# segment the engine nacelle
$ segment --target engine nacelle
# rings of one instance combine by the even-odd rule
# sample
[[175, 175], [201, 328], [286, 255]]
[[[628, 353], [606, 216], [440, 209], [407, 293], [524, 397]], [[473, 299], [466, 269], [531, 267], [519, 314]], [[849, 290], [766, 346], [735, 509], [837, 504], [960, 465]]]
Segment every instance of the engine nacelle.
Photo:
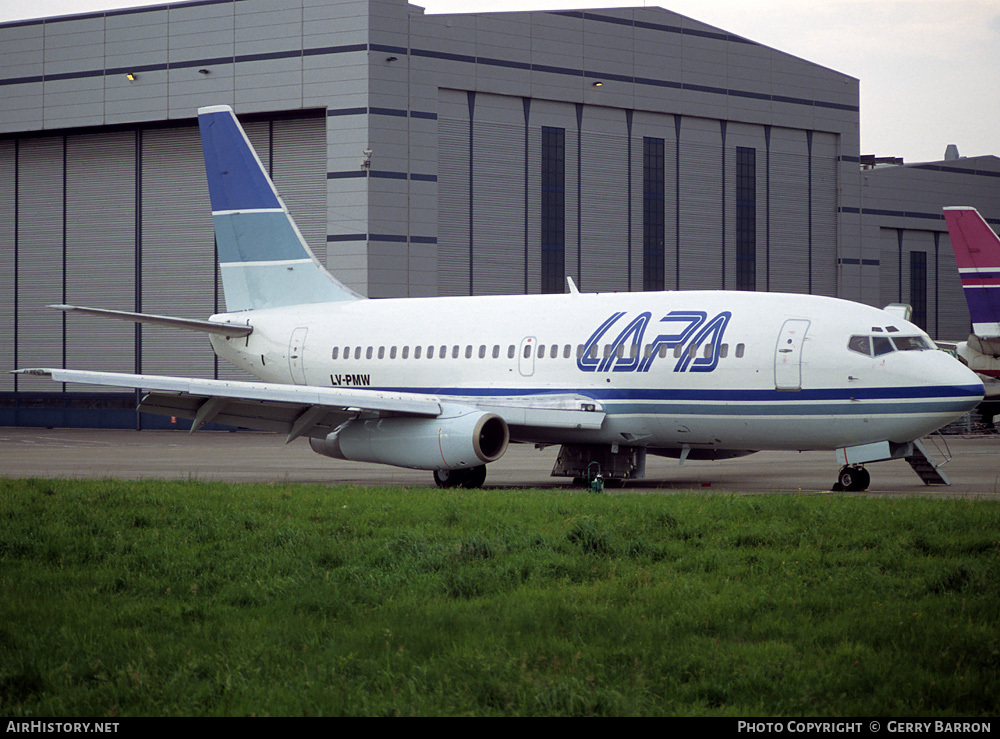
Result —
[[494, 461], [503, 455], [509, 442], [509, 430], [505, 421], [497, 415], [467, 408], [457, 408], [453, 414], [432, 418], [397, 417], [353, 420], [347, 422], [323, 439], [310, 439], [310, 445], [315, 452], [331, 457], [353, 461], [380, 463], [416, 469], [435, 470], [448, 470], [475, 467]]

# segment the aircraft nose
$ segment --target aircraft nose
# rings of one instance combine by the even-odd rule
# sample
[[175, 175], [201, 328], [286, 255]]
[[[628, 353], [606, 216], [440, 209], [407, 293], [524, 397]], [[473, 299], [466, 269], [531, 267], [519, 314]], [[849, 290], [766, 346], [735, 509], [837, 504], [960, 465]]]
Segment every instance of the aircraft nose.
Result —
[[939, 384], [946, 387], [950, 388], [950, 393], [961, 403], [964, 413], [973, 409], [983, 400], [985, 394], [984, 386], [979, 376], [955, 358], [942, 352], [942, 359], [948, 360], [941, 363], [943, 365], [939, 371]]

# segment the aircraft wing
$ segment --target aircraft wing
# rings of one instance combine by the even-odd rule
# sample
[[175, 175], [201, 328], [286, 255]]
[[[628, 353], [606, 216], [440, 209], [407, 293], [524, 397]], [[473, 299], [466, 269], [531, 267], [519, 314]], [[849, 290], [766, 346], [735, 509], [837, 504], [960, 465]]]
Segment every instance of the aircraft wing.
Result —
[[190, 378], [50, 368], [16, 370], [18, 374], [47, 377], [57, 382], [72, 382], [144, 390], [145, 394], [137, 410], [144, 412], [193, 419], [192, 432], [211, 422], [246, 428], [285, 433], [287, 442], [301, 436], [324, 437], [345, 421], [365, 413], [432, 418], [443, 415], [446, 404], [459, 404], [499, 415], [511, 426], [553, 428], [600, 428], [605, 415], [597, 402], [582, 396], [559, 394], [487, 398], [452, 395], [434, 396], [409, 392]]

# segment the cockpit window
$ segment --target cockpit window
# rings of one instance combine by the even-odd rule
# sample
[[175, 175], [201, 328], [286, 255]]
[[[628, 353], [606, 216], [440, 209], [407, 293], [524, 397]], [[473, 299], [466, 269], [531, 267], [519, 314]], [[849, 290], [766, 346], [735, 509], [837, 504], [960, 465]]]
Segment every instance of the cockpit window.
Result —
[[894, 351], [894, 348], [889, 338], [880, 336], [875, 336], [873, 340], [874, 356], [880, 356]]
[[931, 349], [926, 339], [920, 336], [896, 336], [892, 339], [898, 351], [923, 350]]
[[864, 355], [876, 357], [896, 351], [928, 350], [933, 348], [926, 338], [919, 336], [895, 336], [891, 338], [883, 335], [868, 336], [864, 335], [855, 335], [850, 337], [848, 344], [848, 350]]
[[855, 352], [868, 356], [872, 355], [871, 354], [870, 338], [867, 336], [855, 335], [850, 337], [848, 345], [848, 349]]

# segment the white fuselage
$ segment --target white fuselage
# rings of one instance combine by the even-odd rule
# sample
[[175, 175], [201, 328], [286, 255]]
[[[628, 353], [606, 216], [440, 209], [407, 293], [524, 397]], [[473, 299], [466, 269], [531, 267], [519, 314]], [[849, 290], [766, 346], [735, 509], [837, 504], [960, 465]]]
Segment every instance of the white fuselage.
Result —
[[[787, 294], [708, 291], [359, 300], [252, 311], [253, 334], [243, 339], [211, 338], [218, 355], [267, 382], [402, 390], [461, 399], [570, 393], [592, 399], [608, 414], [600, 430], [511, 429], [512, 440], [546, 443], [594, 443], [652, 447], [731, 450], [830, 449], [879, 441], [910, 441], [931, 432], [975, 406], [982, 394], [978, 379], [947, 353], [929, 349], [865, 355], [848, 349], [852, 336], [908, 336], [928, 338], [917, 327], [881, 310], [837, 299]], [[247, 313], [217, 315], [213, 320], [245, 322]]]

